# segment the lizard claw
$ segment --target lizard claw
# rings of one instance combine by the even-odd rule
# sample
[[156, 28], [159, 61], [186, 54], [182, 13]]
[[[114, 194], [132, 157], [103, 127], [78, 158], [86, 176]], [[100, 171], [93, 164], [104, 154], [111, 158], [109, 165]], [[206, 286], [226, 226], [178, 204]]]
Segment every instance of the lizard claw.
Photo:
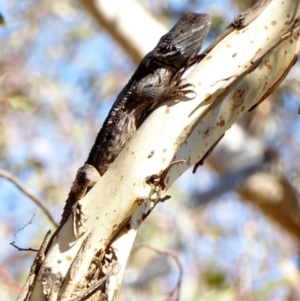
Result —
[[82, 209], [82, 204], [81, 206], [80, 202], [77, 202], [72, 208], [73, 219], [72, 222], [73, 233], [74, 235], [77, 239], [85, 233], [86, 231], [81, 228], [83, 228], [87, 229], [84, 225], [88, 218], [87, 215], [85, 215]]
[[189, 83], [181, 85], [177, 88], [180, 88], [182, 90], [188, 87], [190, 87], [194, 90], [195, 89], [195, 85], [191, 84], [192, 83]]
[[184, 83], [185, 79], [181, 79], [176, 82], [174, 82], [171, 88], [171, 90], [170, 95], [175, 98], [178, 97], [186, 97], [188, 93], [192, 93], [195, 95], [191, 97], [193, 98], [196, 97], [197, 93], [194, 91], [195, 87], [193, 84], [189, 83]]

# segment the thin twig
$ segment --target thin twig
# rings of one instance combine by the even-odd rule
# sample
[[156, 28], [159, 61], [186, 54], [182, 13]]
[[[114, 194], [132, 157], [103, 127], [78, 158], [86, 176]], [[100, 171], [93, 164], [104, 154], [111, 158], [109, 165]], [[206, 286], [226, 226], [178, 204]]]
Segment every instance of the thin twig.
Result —
[[14, 233], [14, 238], [13, 242], [9, 243], [13, 246], [20, 251], [31, 251], [38, 252], [38, 250], [30, 248], [21, 248], [16, 245], [16, 241], [18, 233], [25, 229], [28, 225], [32, 224], [32, 221], [35, 216], [35, 213], [30, 220], [30, 221], [26, 223], [23, 227], [19, 228], [15, 234]]
[[11, 242], [10, 245], [11, 245], [17, 249], [19, 251], [27, 251], [38, 252], [38, 249], [34, 249], [30, 247], [28, 248], [22, 248], [18, 247], [15, 243]]
[[0, 177], [6, 178], [6, 179], [10, 181], [24, 194], [29, 198], [38, 206], [41, 208], [49, 219], [52, 224], [56, 227], [58, 226], [57, 224], [50, 213], [48, 208], [46, 207], [45, 202], [44, 200], [34, 195], [30, 192], [25, 187], [17, 178], [10, 173], [4, 170], [0, 169]]
[[161, 255], [166, 255], [171, 256], [177, 265], [179, 270], [179, 276], [178, 281], [174, 289], [173, 288], [169, 294], [171, 298], [177, 289], [177, 292], [176, 301], [180, 300], [179, 299], [179, 295], [181, 283], [183, 275], [183, 268], [180, 262], [179, 257], [177, 253], [171, 250], [167, 249], [159, 249], [154, 247], [149, 244], [145, 243], [142, 243], [137, 246], [133, 248], [131, 253], [135, 252], [136, 251], [141, 248], [147, 248]]

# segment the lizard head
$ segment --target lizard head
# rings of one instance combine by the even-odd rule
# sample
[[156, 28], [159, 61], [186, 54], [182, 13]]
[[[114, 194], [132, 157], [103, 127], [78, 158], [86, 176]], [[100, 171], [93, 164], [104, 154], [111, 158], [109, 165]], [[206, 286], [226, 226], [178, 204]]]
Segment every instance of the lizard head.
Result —
[[158, 60], [162, 61], [167, 64], [176, 68], [180, 69], [184, 67], [190, 58], [194, 57], [200, 50], [202, 45], [203, 41], [207, 34], [211, 23], [211, 19], [209, 15], [205, 14], [187, 13], [178, 21], [170, 31], [161, 37], [159, 42], [153, 51], [153, 56]]

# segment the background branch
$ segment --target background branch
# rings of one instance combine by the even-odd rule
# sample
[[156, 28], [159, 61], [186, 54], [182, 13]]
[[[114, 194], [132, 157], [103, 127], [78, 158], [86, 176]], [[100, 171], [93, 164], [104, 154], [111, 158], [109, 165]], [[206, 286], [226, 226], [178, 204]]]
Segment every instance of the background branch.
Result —
[[55, 221], [46, 205], [44, 200], [38, 197], [33, 194], [14, 176], [10, 173], [4, 170], [1, 170], [0, 168], [0, 177], [2, 177], [8, 180], [14, 184], [19, 190], [36, 204], [44, 213], [48, 218], [51, 223], [56, 227], [58, 226], [58, 225]]

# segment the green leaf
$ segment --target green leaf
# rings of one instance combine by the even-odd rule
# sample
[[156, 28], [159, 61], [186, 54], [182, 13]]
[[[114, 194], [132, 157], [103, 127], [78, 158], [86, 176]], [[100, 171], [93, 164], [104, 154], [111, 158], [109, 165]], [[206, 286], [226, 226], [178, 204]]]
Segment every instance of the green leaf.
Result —
[[8, 98], [8, 101], [12, 108], [16, 109], [17, 110], [28, 112], [33, 112], [37, 110], [37, 106], [28, 100], [28, 99], [21, 95], [17, 95]]

